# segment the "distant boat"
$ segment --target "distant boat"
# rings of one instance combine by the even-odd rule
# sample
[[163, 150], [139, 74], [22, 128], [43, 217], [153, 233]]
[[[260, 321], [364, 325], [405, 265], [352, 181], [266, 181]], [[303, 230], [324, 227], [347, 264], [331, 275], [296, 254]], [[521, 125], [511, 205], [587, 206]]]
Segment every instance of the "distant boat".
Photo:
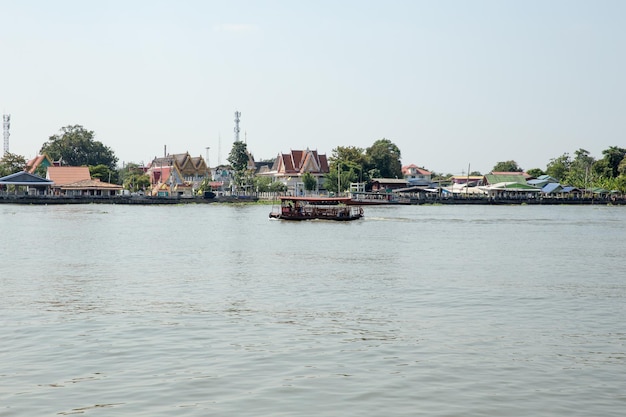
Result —
[[363, 209], [359, 206], [353, 204], [350, 197], [289, 197], [284, 196], [279, 197], [280, 203], [278, 207], [273, 209], [269, 216], [271, 219], [294, 220], [309, 220], [318, 219], [323, 220], [346, 221], [357, 220], [363, 218]]
[[357, 192], [351, 193], [351, 198], [348, 204], [359, 205], [377, 205], [400, 204], [409, 204], [411, 199], [400, 197], [396, 194], [389, 193]]

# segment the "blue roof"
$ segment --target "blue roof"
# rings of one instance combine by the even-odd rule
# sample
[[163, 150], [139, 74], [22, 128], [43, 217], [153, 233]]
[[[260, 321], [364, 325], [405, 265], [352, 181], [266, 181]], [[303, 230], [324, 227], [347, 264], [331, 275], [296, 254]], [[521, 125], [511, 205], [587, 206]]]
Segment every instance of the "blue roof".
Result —
[[572, 186], [564, 186], [561, 192], [568, 193], [576, 191], [581, 191], [577, 188]]
[[562, 189], [561, 185], [558, 183], [548, 183], [542, 187], [542, 192], [545, 193], [553, 193], [561, 191]]
[[46, 179], [34, 174], [29, 173], [25, 171], [19, 171], [21, 172], [14, 173], [1, 178], [0, 179], [0, 184], [11, 185], [36, 186], [43, 186], [52, 185], [54, 182], [51, 180]]

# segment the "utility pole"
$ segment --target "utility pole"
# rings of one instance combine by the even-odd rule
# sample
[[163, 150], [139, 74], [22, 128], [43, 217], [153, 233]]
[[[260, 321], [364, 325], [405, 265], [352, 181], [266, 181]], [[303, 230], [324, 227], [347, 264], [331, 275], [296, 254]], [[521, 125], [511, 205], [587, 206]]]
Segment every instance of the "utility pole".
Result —
[[209, 160], [209, 153], [210, 147], [206, 147], [206, 164], [208, 173], [208, 177], [211, 178], [212, 176]]

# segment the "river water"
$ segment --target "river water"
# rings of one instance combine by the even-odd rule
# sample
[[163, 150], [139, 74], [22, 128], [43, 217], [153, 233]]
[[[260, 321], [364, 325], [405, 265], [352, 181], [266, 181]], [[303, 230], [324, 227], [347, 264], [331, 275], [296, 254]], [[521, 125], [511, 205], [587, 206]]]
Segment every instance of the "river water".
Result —
[[626, 285], [624, 257], [626, 246], [626, 207], [593, 206], [423, 206], [367, 207], [362, 221], [337, 223], [319, 221], [296, 223], [268, 220], [269, 206], [215, 205], [149, 206], [93, 205], [71, 206], [0, 206], [0, 416], [417, 416], [623, 416], [626, 409]]

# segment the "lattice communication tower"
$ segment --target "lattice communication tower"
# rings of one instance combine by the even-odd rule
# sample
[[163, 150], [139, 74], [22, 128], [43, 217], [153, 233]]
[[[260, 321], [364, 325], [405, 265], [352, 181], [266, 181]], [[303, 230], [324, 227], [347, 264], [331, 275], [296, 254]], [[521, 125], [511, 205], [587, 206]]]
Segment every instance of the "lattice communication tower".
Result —
[[235, 126], [234, 130], [235, 134], [235, 142], [239, 142], [239, 137], [240, 129], [239, 127], [241, 112], [237, 111], [235, 111], [235, 117], [234, 122], [235, 120]]
[[3, 117], [3, 121], [4, 143], [4, 151], [3, 155], [5, 155], [10, 152], [9, 151], [9, 147], [10, 127], [10, 115], [8, 114], [4, 114]]

